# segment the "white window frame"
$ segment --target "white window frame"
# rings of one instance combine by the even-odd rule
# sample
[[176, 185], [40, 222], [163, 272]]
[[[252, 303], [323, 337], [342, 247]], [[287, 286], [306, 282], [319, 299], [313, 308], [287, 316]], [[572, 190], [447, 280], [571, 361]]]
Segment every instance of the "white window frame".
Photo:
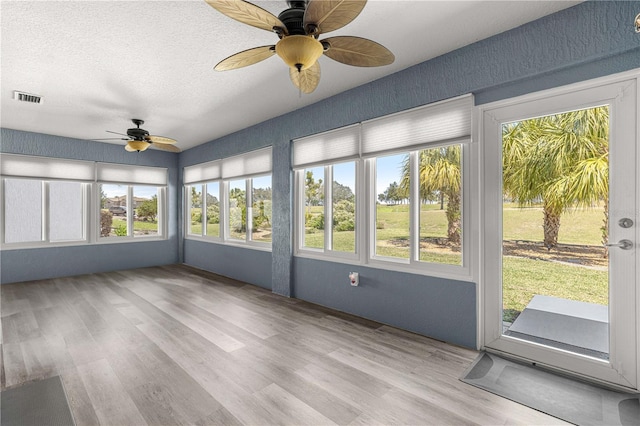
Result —
[[[185, 185], [183, 190], [185, 203], [184, 210], [185, 214], [184, 233], [186, 238], [188, 237], [208, 240], [222, 242], [224, 238], [222, 226], [225, 214], [223, 206], [222, 195], [223, 181], [219, 180], [207, 181], [209, 182], [195, 183]], [[206, 233], [207, 215], [207, 210], [206, 197], [208, 193], [208, 184], [218, 184], [219, 190], [218, 198], [219, 210], [219, 231], [218, 236], [213, 235], [209, 235]], [[202, 220], [201, 233], [197, 234], [190, 232], [191, 218], [191, 188], [195, 186], [200, 186], [202, 191], [202, 202], [204, 206], [202, 209]]]
[[[477, 274], [477, 262], [471, 251], [477, 245], [479, 219], [470, 212], [478, 211], [478, 179], [471, 178], [478, 175], [478, 150], [473, 141], [475, 122], [473, 118], [473, 95], [466, 95], [443, 101], [343, 128], [343, 132], [339, 129], [293, 141], [293, 166], [295, 174], [294, 203], [294, 256], [338, 262], [464, 281], [475, 281]], [[396, 153], [410, 153], [412, 165], [411, 172], [411, 200], [418, 199], [417, 154], [420, 150], [440, 147], [459, 144], [462, 149], [462, 192], [461, 197], [462, 233], [462, 265], [428, 262], [419, 260], [419, 223], [420, 203], [411, 202], [410, 223], [410, 241], [411, 253], [408, 260], [385, 257], [375, 255], [376, 205], [377, 199], [375, 188], [375, 158]], [[356, 256], [327, 249], [331, 236], [327, 237], [327, 207], [329, 203], [325, 202], [325, 246], [322, 250], [303, 247], [305, 227], [304, 169], [325, 166], [325, 183], [332, 182], [326, 168], [339, 163], [354, 160], [353, 149], [344, 148], [346, 157], [340, 158], [325, 149], [320, 151], [316, 157], [309, 147], [315, 142], [321, 147], [332, 147], [331, 135], [342, 141], [353, 142], [353, 138], [348, 129], [357, 126], [360, 135], [356, 158]], [[398, 143], [402, 148], [388, 149], [379, 135], [370, 141], [364, 139], [370, 122], [372, 129], [389, 122], [392, 133], [387, 133], [391, 138], [404, 135], [405, 140]], [[417, 127], [418, 143], [405, 143], [407, 135], [412, 136], [406, 125], [393, 129], [397, 122], [419, 120], [426, 117]], [[456, 124], [450, 133], [446, 124], [455, 122], [455, 117], [462, 117], [464, 125]], [[305, 153], [298, 155], [295, 150], [299, 141]], [[433, 135], [429, 134], [429, 126], [433, 124], [436, 130]], [[440, 120], [440, 112], [448, 116], [447, 120]], [[327, 185], [325, 185], [325, 200], [327, 195]]]
[[[270, 251], [273, 243], [256, 241], [252, 240], [253, 228], [252, 199], [253, 179], [268, 176], [272, 178], [272, 147], [267, 147], [231, 157], [185, 167], [183, 173], [184, 178], [183, 193], [183, 234], [185, 239]], [[206, 184], [219, 182], [219, 202], [220, 218], [219, 225], [220, 229], [218, 237], [206, 235], [206, 211], [203, 211], [202, 234], [189, 233], [190, 227], [191, 186], [202, 185], [203, 206], [206, 205]], [[231, 181], [245, 181], [246, 223], [247, 229], [245, 239], [231, 238], [229, 228], [229, 185]]]
[[[165, 219], [167, 210], [166, 201], [166, 186], [137, 183], [131, 184], [116, 182], [96, 182], [96, 194], [99, 194], [96, 198], [96, 237], [99, 242], [108, 244], [122, 242], [126, 242], [146, 240], [162, 240], [167, 239], [167, 234], [168, 226]], [[127, 236], [109, 236], [103, 237], [100, 232], [101, 218], [101, 208], [100, 185], [108, 185], [113, 184], [127, 187], [127, 210], [126, 214], [127, 232]], [[133, 206], [134, 186], [145, 186], [157, 188], [157, 194], [158, 212], [157, 216], [158, 228], [157, 234], [149, 235], [140, 235], [136, 236], [134, 233], [134, 210]]]
[[[360, 218], [364, 209], [364, 196], [362, 192], [361, 175], [362, 161], [357, 159], [347, 159], [330, 162], [324, 165], [312, 165], [295, 170], [295, 189], [294, 194], [295, 200], [294, 207], [296, 228], [295, 253], [304, 257], [329, 258], [346, 262], [360, 262], [362, 257], [362, 244], [359, 229], [363, 219]], [[355, 163], [355, 205], [356, 213], [354, 229], [355, 237], [355, 249], [353, 253], [333, 250], [333, 166], [346, 163]], [[325, 225], [323, 231], [324, 239], [323, 248], [304, 247], [306, 202], [304, 189], [307, 169], [323, 167], [323, 193], [324, 197], [323, 212]]]
[[[370, 177], [369, 184], [367, 211], [369, 215], [367, 238], [368, 242], [368, 255], [367, 264], [389, 270], [389, 265], [393, 265], [391, 269], [414, 273], [426, 273], [430, 275], [466, 280], [472, 280], [471, 259], [471, 243], [472, 239], [470, 209], [472, 201], [470, 194], [470, 161], [472, 146], [470, 138], [445, 143], [434, 144], [414, 148], [409, 151], [387, 152], [383, 155], [400, 154], [409, 154], [411, 167], [410, 172], [410, 198], [409, 202], [410, 210], [409, 228], [410, 244], [410, 254], [408, 259], [396, 258], [376, 255], [376, 213], [377, 192], [375, 186], [376, 171], [375, 166], [376, 157], [368, 158], [365, 163]], [[457, 145], [461, 146], [461, 160], [462, 164], [461, 177], [461, 201], [462, 239], [461, 243], [462, 265], [454, 265], [442, 263], [428, 262], [420, 260], [419, 240], [420, 216], [419, 182], [418, 175], [418, 153], [422, 150]]]
[[[1, 154], [0, 159], [2, 166], [0, 180], [0, 245], [3, 250], [11, 250], [33, 248], [43, 248], [132, 242], [166, 240], [168, 234], [167, 211], [167, 169], [163, 168], [118, 164], [14, 154]], [[133, 186], [152, 186], [158, 188], [158, 235], [118, 237], [100, 237], [100, 192], [99, 187], [101, 183], [128, 185], [128, 198], [133, 201]], [[23, 179], [39, 181], [43, 184], [42, 209], [42, 233], [43, 237], [41, 241], [14, 243], [5, 243], [5, 213], [5, 204], [4, 191], [5, 179]], [[71, 182], [82, 184], [83, 228], [83, 239], [67, 241], [50, 241], [49, 185], [53, 181]], [[117, 181], [113, 182], [97, 180], [102, 169], [118, 179], [128, 175], [133, 177], [132, 182]], [[133, 214], [128, 207], [128, 233], [133, 234]], [[152, 174], [151, 181], [145, 182], [150, 172]]]
[[[91, 184], [86, 182], [80, 181], [57, 179], [45, 179], [34, 177], [26, 177], [2, 176], [0, 180], [0, 200], [1, 204], [0, 225], [0, 240], [2, 243], [2, 249], [17, 249], [51, 247], [82, 245], [90, 243], [89, 215], [91, 210], [89, 201], [91, 198]], [[41, 240], [28, 242], [5, 243], [5, 210], [4, 187], [6, 179], [17, 180], [26, 180], [39, 181], [42, 187], [41, 208], [42, 221], [41, 224]], [[83, 217], [82, 230], [83, 238], [74, 240], [65, 240], [51, 241], [50, 236], [50, 217], [49, 198], [50, 182], [54, 181], [67, 182], [81, 184]]]

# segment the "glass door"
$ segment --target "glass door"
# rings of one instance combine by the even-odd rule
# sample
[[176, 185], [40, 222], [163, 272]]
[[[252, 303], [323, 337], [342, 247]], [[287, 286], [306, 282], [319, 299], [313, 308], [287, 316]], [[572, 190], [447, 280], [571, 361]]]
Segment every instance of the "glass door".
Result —
[[522, 98], [483, 108], [484, 190], [484, 321], [484, 345], [489, 348], [596, 379], [637, 389], [636, 245], [637, 234], [636, 165], [636, 80], [590, 87], [579, 86]]

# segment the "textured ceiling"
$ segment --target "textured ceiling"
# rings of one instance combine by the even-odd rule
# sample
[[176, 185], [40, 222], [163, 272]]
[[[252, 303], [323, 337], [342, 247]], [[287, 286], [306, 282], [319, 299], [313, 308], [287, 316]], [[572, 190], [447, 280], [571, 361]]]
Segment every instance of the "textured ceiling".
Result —
[[[276, 35], [240, 23], [224, 16], [200, 0], [166, 1], [2, 1], [0, 5], [1, 45], [0, 126], [7, 128], [84, 139], [107, 138], [106, 130], [124, 132], [131, 126], [130, 118], [140, 118], [146, 121], [143, 127], [153, 134], [175, 138], [184, 150], [302, 107], [456, 49], [579, 3], [575, 1], [393, 1], [371, 0], [354, 22], [328, 35], [353, 35], [369, 38], [384, 45], [396, 55], [393, 65], [376, 68], [357, 68], [337, 63], [326, 57], [321, 57], [322, 76], [318, 89], [310, 95], [300, 95], [289, 79], [287, 67], [277, 56], [243, 69], [223, 72], [213, 72], [214, 65], [225, 57], [245, 49], [276, 43]], [[38, 106], [13, 100], [14, 89], [43, 96], [44, 102]], [[286, 1], [253, 1], [276, 15], [287, 7]]]

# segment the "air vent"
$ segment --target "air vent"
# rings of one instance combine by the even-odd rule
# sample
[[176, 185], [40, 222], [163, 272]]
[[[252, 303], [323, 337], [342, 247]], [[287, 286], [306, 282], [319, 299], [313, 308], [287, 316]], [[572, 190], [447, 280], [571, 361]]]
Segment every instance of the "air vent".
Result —
[[43, 100], [41, 96], [27, 93], [18, 91], [14, 91], [14, 99], [15, 99], [19, 101], [31, 103], [40, 104], [44, 101]]

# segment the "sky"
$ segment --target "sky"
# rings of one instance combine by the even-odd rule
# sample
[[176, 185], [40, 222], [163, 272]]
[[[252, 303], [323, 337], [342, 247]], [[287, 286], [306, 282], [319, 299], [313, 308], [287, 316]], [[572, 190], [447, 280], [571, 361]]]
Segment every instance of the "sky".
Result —
[[[101, 188], [107, 198], [113, 198], [111, 197], [126, 195], [128, 185], [106, 184], [102, 184]], [[150, 199], [153, 195], [157, 195], [158, 190], [157, 187], [151, 186], [143, 186], [135, 185], [134, 188], [134, 196], [142, 198], [148, 198]]]
[[[406, 154], [399, 154], [382, 157], [378, 157], [376, 160], [376, 196], [386, 190], [393, 181], [400, 183], [402, 175], [402, 162]], [[353, 163], [354, 162], [335, 164], [333, 169], [334, 175], [334, 180], [343, 185], [349, 186], [355, 193], [355, 181]], [[309, 170], [312, 170], [316, 179], [322, 176], [322, 167], [317, 167]]]

